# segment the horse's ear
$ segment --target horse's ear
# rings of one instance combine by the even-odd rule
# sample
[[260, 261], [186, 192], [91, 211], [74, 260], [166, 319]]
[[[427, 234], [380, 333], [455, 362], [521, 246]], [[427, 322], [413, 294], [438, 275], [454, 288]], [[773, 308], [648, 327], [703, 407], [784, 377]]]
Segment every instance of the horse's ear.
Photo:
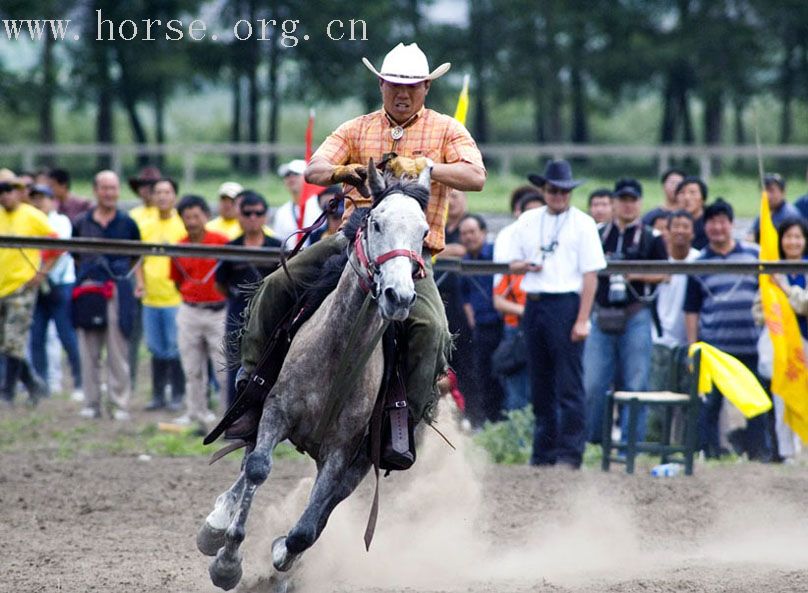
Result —
[[428, 190], [431, 190], [431, 166], [425, 166], [421, 172], [418, 177], [418, 184]]
[[385, 189], [386, 185], [385, 179], [379, 172], [372, 157], [369, 160], [367, 168], [368, 174], [368, 179], [369, 187], [374, 198], [378, 195]]

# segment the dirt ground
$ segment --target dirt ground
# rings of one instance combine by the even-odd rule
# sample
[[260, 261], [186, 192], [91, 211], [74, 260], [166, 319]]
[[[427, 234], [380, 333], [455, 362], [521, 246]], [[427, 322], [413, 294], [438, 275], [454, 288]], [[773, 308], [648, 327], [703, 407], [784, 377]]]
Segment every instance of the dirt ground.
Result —
[[[322, 538], [288, 577], [296, 592], [539, 592], [543, 593], [808, 591], [808, 465], [768, 466], [750, 463], [697, 465], [695, 477], [651, 478], [645, 469], [629, 477], [616, 468], [608, 475], [593, 467], [578, 471], [490, 465], [459, 435], [450, 436], [460, 448], [453, 453], [435, 434], [428, 434], [415, 469], [382, 481], [380, 521], [370, 554], [365, 552], [362, 541], [372, 481], [366, 480], [355, 497], [337, 509]], [[76, 419], [77, 404], [58, 400], [44, 402], [36, 412], [22, 408], [0, 411], [0, 426], [27, 433], [13, 442], [0, 436], [0, 592], [18, 593], [62, 591], [211, 592], [206, 559], [195, 550], [195, 533], [217, 496], [234, 480], [239, 464], [233, 459], [208, 467], [205, 457], [142, 457], [137, 434], [154, 417], [139, 413], [130, 423]], [[278, 460], [255, 501], [244, 546], [244, 579], [237, 590], [252, 593], [271, 590], [269, 542], [289, 528], [305, 504], [313, 473], [312, 462], [302, 458]]]

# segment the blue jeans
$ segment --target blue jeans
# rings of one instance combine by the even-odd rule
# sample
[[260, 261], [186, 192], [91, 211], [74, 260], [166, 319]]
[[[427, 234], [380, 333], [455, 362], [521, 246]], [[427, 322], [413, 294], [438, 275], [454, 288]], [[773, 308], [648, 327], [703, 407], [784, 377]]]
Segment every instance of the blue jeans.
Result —
[[48, 366], [46, 348], [47, 330], [50, 320], [54, 321], [59, 339], [67, 355], [73, 379], [74, 388], [80, 389], [82, 385], [81, 378], [81, 370], [77, 337], [71, 321], [71, 302], [74, 283], [58, 285], [52, 285], [49, 293], [45, 294], [40, 291], [36, 301], [30, 333], [30, 344], [32, 364], [37, 374], [46, 381], [48, 380]]
[[[505, 401], [503, 409], [509, 411], [522, 409], [530, 403], [530, 381], [528, 367], [526, 367], [511, 375], [504, 375], [500, 377], [501, 382], [505, 393]], [[503, 340], [519, 332], [519, 328], [504, 325]]]
[[[615, 390], [636, 391], [647, 391], [652, 351], [652, 320], [650, 310], [645, 306], [628, 319], [624, 332], [617, 334], [604, 333], [597, 325], [597, 312], [592, 315], [592, 328], [584, 349], [584, 381], [586, 393], [588, 424], [587, 429], [590, 442], [600, 443], [603, 429], [603, 419], [606, 395], [614, 385]], [[647, 408], [641, 405], [638, 421], [637, 440], [641, 441], [645, 440]], [[621, 426], [624, 440], [627, 433], [628, 414], [621, 411]], [[616, 384], [619, 376], [620, 384]]]
[[179, 355], [177, 336], [177, 327], [176, 318], [179, 307], [159, 307], [143, 306], [143, 325], [146, 344], [148, 349], [154, 357], [163, 360], [177, 359]]
[[539, 301], [528, 300], [521, 324], [525, 333], [532, 396], [535, 418], [533, 449], [530, 461], [532, 465], [550, 465], [561, 463], [577, 467], [581, 464], [585, 443], [585, 413], [581, 358], [583, 350], [583, 342], [572, 342], [570, 336], [579, 308], [579, 295], [572, 293], [541, 296]]

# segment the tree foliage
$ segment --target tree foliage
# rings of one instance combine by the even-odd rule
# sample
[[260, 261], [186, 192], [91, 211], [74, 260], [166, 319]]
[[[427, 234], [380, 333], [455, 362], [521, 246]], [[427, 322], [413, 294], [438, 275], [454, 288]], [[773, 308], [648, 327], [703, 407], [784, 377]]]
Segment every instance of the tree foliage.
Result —
[[[802, 0], [521, 0], [466, 0], [458, 19], [438, 22], [432, 13], [446, 3], [440, 0], [398, 0], [360, 4], [347, 0], [132, 0], [125, 3], [108, 0], [5, 0], [0, 7], [0, 18], [28, 18], [67, 14], [82, 28], [82, 41], [55, 51], [53, 44], [40, 44], [37, 69], [13, 74], [0, 70], [0, 92], [5, 99], [0, 109], [38, 118], [41, 142], [58, 141], [59, 135], [53, 116], [55, 99], [69, 96], [74, 104], [94, 106], [96, 140], [111, 143], [117, 138], [114, 113], [123, 113], [133, 140], [143, 143], [171, 140], [171, 130], [165, 116], [167, 102], [218, 85], [232, 94], [230, 141], [277, 141], [283, 105], [289, 101], [311, 103], [356, 98], [369, 110], [379, 104], [378, 84], [360, 62], [363, 56], [379, 65], [385, 53], [399, 41], [417, 41], [434, 64], [451, 60], [455, 71], [472, 73], [472, 106], [469, 126], [480, 142], [496, 139], [498, 123], [490, 117], [492, 106], [516, 100], [525, 106], [523, 125], [537, 142], [592, 141], [591, 120], [593, 114], [606, 113], [639, 96], [656, 95], [661, 107], [657, 139], [662, 143], [746, 141], [743, 115], [754, 98], [768, 93], [780, 102], [779, 137], [784, 143], [794, 139], [795, 105], [808, 99], [808, 4]], [[96, 9], [111, 21], [180, 18], [187, 23], [205, 13], [211, 26], [226, 33], [218, 41], [170, 42], [158, 35], [156, 41], [95, 40]], [[324, 36], [328, 22], [354, 18], [366, 23], [366, 40], [330, 41]], [[257, 31], [258, 18], [277, 21], [271, 40], [237, 40], [232, 33], [232, 23], [247, 18]], [[430, 103], [448, 107], [456, 94], [458, 78], [454, 73], [431, 90]], [[294, 48], [281, 43], [280, 23], [287, 19], [299, 19]], [[255, 168], [256, 162], [243, 163], [235, 156], [233, 165]]]

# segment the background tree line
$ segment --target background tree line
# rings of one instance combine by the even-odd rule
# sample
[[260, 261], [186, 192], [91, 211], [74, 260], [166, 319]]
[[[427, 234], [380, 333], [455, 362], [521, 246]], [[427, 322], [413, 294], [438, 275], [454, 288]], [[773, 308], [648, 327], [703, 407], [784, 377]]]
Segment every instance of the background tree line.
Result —
[[[134, 0], [124, 3], [107, 0], [5, 0], [0, 7], [0, 18], [70, 18], [83, 31], [80, 42], [54, 42], [48, 38], [36, 44], [37, 66], [21, 72], [7, 59], [0, 67], [0, 114], [35, 121], [37, 137], [26, 140], [49, 143], [61, 141], [54, 115], [56, 102], [65, 101], [76, 108], [91, 107], [94, 140], [114, 144], [123, 135], [114, 115], [124, 113], [128, 137], [139, 143], [184, 140], [167, 136], [166, 106], [225, 87], [230, 96], [227, 141], [277, 142], [284, 105], [354, 99], [370, 110], [379, 104], [377, 85], [360, 62], [363, 55], [380, 64], [383, 54], [398, 41], [417, 41], [434, 64], [450, 60], [455, 70], [472, 73], [472, 105], [468, 126], [480, 143], [502, 138], [503, 120], [491, 116], [499, 105], [518, 101], [519, 139], [538, 142], [572, 142], [609, 141], [593, 134], [592, 117], [612, 112], [638, 97], [653, 97], [660, 105], [656, 136], [637, 139], [646, 143], [744, 143], [754, 140], [744, 117], [756, 96], [773, 97], [777, 103], [777, 140], [785, 144], [800, 139], [795, 136], [796, 113], [808, 100], [808, 2], [798, 0], [466, 0], [458, 25], [434, 20], [435, 0], [395, 0], [361, 5], [345, 0]], [[322, 32], [331, 19], [360, 18], [367, 22], [367, 42], [330, 42], [324, 37], [290, 48], [256, 39], [191, 42], [147, 41], [95, 41], [96, 11], [113, 21], [182, 18], [186, 23], [204, 13], [207, 20], [224, 26], [240, 19], [300, 19], [302, 32]], [[458, 88], [454, 84], [434, 85], [429, 102], [451, 110]], [[256, 160], [233, 156], [232, 167], [255, 171]], [[12, 130], [0, 131], [2, 142], [20, 142]]]

